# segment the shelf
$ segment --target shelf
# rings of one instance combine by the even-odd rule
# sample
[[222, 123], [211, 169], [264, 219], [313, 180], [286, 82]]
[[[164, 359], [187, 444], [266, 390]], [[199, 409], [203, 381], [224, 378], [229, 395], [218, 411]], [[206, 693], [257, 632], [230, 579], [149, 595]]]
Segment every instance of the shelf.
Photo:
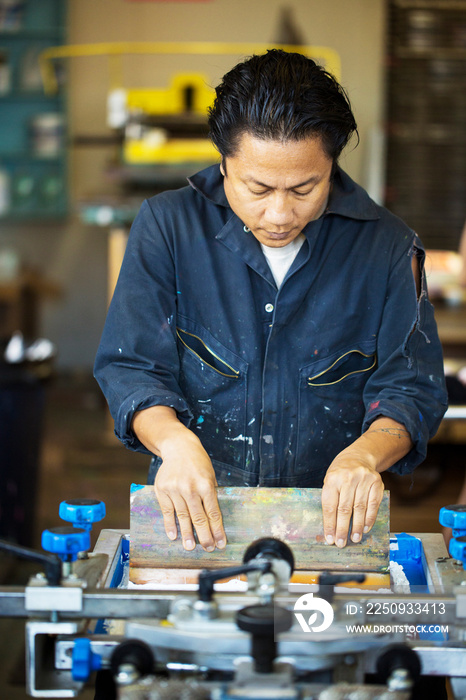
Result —
[[78, 209], [81, 220], [86, 224], [106, 227], [110, 226], [114, 227], [119, 226], [130, 226], [138, 212], [142, 203], [143, 197], [113, 197], [109, 195], [79, 203]]
[[20, 41], [25, 41], [36, 40], [52, 42], [52, 43], [61, 42], [62, 36], [62, 31], [53, 28], [49, 30], [20, 29], [8, 31], [4, 30], [0, 30], [0, 44], [3, 44], [5, 40]]
[[56, 95], [47, 95], [43, 93], [34, 91], [29, 92], [25, 91], [14, 90], [4, 94], [0, 94], [0, 103], [17, 102], [43, 102], [48, 104], [52, 104], [58, 103], [65, 98], [60, 94]]
[[437, 47], [439, 48], [426, 48], [396, 47], [394, 51], [395, 57], [405, 59], [439, 60], [466, 60], [466, 47], [462, 48], [445, 47], [445, 48]]
[[466, 146], [466, 135], [459, 125], [441, 124], [432, 124], [392, 122], [388, 126], [388, 132], [390, 139], [395, 141], [431, 145], [443, 145], [455, 147]]
[[437, 10], [441, 10], [445, 11], [450, 10], [462, 10], [466, 9], [466, 4], [465, 0], [394, 0], [393, 4], [400, 9], [416, 9]]
[[27, 164], [49, 165], [55, 167], [63, 163], [63, 155], [59, 155], [51, 157], [45, 156], [38, 156], [31, 153], [2, 153], [0, 149], [0, 163], [7, 164], [13, 163], [22, 165]]
[[187, 178], [199, 171], [211, 165], [215, 164], [215, 161], [211, 160], [203, 162], [191, 162], [181, 163], [174, 165], [163, 164], [159, 165], [155, 164], [145, 165], [116, 165], [108, 166], [106, 170], [106, 174], [110, 181], [115, 181], [123, 184], [130, 183], [158, 187], [181, 187], [187, 185]]
[[55, 222], [65, 220], [69, 213], [64, 209], [60, 211], [46, 212], [39, 209], [34, 209], [30, 211], [9, 213], [3, 216], [0, 215], [0, 222], [3, 224], [20, 224], [30, 222], [39, 223], [43, 224], [49, 222]]

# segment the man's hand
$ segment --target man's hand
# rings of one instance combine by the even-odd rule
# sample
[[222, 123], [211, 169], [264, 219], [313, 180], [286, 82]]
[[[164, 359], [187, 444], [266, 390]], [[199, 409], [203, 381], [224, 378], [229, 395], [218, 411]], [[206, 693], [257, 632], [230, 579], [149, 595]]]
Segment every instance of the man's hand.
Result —
[[403, 425], [389, 418], [381, 417], [374, 421], [368, 430], [351, 445], [341, 452], [334, 460], [327, 470], [322, 490], [322, 503], [324, 534], [328, 544], [335, 544], [339, 547], [344, 547], [347, 542], [351, 517], [353, 519], [350, 537], [354, 543], [361, 541], [363, 535], [373, 527], [383, 495], [384, 486], [380, 473], [386, 470], [409, 452], [413, 446], [410, 436]]
[[362, 534], [369, 532], [376, 520], [378, 509], [382, 500], [384, 487], [380, 474], [368, 465], [364, 465], [356, 458], [345, 458], [341, 453], [331, 464], [326, 474], [322, 491], [322, 505], [325, 537], [328, 544], [335, 544], [339, 547], [346, 546], [351, 517], [353, 517], [351, 535], [352, 542], [359, 542], [362, 538]]
[[195, 544], [193, 524], [200, 544], [207, 551], [213, 551], [216, 546], [221, 549], [226, 546], [226, 537], [216, 493], [217, 484], [214, 470], [210, 459], [196, 435], [184, 426], [177, 418], [174, 410], [164, 406], [154, 406], [136, 413], [133, 419], [132, 428], [139, 439], [152, 453], [162, 457], [163, 462], [156, 476], [154, 487], [164, 520], [165, 529], [168, 537], [173, 540], [178, 536], [175, 515], [178, 519], [184, 549], [194, 550]]
[[216, 477], [210, 459], [197, 438], [193, 436], [197, 442], [189, 440], [176, 444], [164, 454], [162, 464], [157, 474], [154, 486], [156, 495], [160, 505], [164, 520], [165, 529], [168, 537], [173, 540], [177, 537], [175, 514], [178, 518], [184, 549], [193, 550], [195, 546], [193, 524], [200, 543], [206, 551], [211, 552], [217, 547], [221, 549], [225, 547], [226, 539], [216, 493]]

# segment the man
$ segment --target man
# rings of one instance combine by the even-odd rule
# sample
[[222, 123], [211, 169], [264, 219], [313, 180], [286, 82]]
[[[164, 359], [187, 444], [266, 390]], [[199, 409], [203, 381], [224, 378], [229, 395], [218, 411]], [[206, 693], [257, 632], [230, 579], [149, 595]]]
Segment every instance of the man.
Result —
[[338, 157], [357, 127], [346, 94], [333, 77], [303, 55], [273, 50], [237, 65], [224, 77], [209, 116], [211, 138], [221, 154], [221, 163], [196, 174], [182, 190], [162, 193], [144, 203], [134, 223], [96, 362], [96, 376], [109, 402], [119, 437], [128, 447], [154, 454], [155, 489], [169, 538], [177, 538], [177, 516], [185, 549], [195, 547], [194, 529], [200, 544], [208, 551], [225, 546], [226, 540], [215, 485], [322, 487], [324, 531], [328, 544], [344, 547], [349, 537], [356, 543], [373, 527], [384, 488], [380, 473], [387, 469], [407, 474], [425, 457], [427, 441], [437, 428], [446, 407], [441, 348], [425, 286], [422, 243], [404, 223], [379, 206], [337, 166]]

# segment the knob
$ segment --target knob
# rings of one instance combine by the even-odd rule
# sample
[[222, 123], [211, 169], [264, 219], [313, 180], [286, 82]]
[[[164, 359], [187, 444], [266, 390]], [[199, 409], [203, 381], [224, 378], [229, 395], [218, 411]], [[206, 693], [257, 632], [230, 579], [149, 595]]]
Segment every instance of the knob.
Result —
[[466, 534], [466, 505], [462, 504], [458, 504], [456, 505], [449, 505], [441, 508], [439, 514], [439, 521], [442, 526], [452, 528], [452, 534], [454, 538]]
[[451, 556], [455, 559], [463, 562], [463, 568], [465, 568], [466, 560], [466, 536], [463, 535], [458, 537], [451, 539], [449, 545], [449, 552]]
[[274, 660], [277, 654], [277, 648], [275, 634], [291, 629], [293, 622], [293, 615], [288, 609], [270, 604], [249, 606], [241, 609], [236, 614], [236, 624], [240, 629], [251, 633], [251, 655], [254, 660], [254, 665], [256, 673], [272, 673]]
[[290, 577], [294, 570], [294, 559], [293, 554], [289, 546], [281, 540], [274, 538], [268, 537], [256, 540], [248, 546], [243, 557], [243, 562], [247, 563], [257, 558], [263, 558], [273, 560], [284, 560], [290, 566]]
[[56, 527], [43, 531], [41, 541], [43, 549], [56, 554], [65, 562], [71, 562], [76, 560], [79, 552], [89, 550], [91, 545], [89, 531], [68, 526]]
[[86, 682], [93, 671], [100, 670], [101, 666], [101, 657], [93, 652], [92, 653], [90, 640], [86, 638], [77, 638], [75, 642], [72, 655], [72, 677], [74, 681]]
[[93, 523], [102, 520], [106, 515], [105, 505], [102, 501], [91, 499], [73, 499], [61, 502], [59, 508], [59, 516], [64, 520], [71, 523], [76, 527], [83, 528], [91, 531]]

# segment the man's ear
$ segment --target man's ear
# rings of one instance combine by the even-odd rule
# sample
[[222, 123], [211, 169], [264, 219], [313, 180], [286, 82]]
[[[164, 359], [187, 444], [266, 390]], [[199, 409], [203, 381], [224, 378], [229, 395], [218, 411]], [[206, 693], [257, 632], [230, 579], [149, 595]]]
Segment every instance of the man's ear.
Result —
[[225, 160], [223, 157], [220, 164], [220, 171], [225, 178], [226, 176], [226, 165]]

